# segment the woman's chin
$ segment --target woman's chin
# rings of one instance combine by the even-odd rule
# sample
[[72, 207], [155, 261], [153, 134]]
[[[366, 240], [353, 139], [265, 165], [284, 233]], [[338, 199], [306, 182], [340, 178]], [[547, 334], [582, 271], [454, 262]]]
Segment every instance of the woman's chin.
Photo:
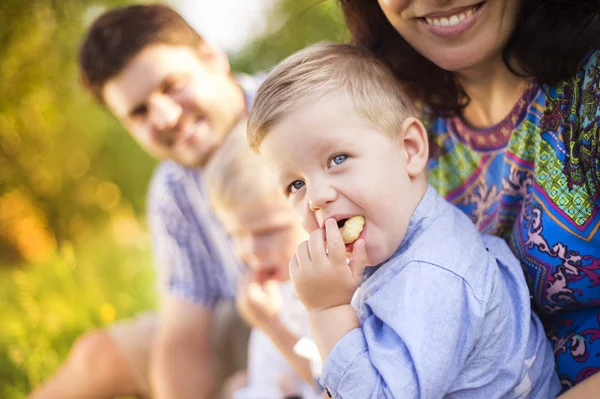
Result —
[[478, 57], [478, 54], [472, 53], [468, 53], [461, 57], [459, 52], [458, 54], [450, 54], [446, 56], [441, 56], [431, 57], [431, 61], [434, 63], [440, 68], [447, 71], [459, 73], [463, 71], [467, 71], [476, 67], [481, 61], [482, 57]]
[[456, 46], [438, 46], [430, 51], [424, 56], [439, 67], [447, 71], [460, 73], [478, 68], [488, 63], [487, 60], [502, 60], [501, 53], [501, 49], [495, 41], [500, 38], [487, 36], [485, 37], [479, 37], [475, 40]]

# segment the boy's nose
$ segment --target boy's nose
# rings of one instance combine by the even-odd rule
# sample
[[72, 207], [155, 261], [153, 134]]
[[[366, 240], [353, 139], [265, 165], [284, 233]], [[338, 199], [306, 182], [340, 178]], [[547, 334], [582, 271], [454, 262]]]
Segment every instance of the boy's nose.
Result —
[[336, 190], [327, 184], [313, 185], [308, 190], [308, 204], [310, 209], [315, 212], [324, 208], [329, 204], [335, 200], [337, 195]]
[[152, 94], [148, 104], [150, 112], [150, 120], [156, 130], [165, 130], [172, 129], [177, 125], [182, 113], [182, 107], [170, 97], [161, 93]]

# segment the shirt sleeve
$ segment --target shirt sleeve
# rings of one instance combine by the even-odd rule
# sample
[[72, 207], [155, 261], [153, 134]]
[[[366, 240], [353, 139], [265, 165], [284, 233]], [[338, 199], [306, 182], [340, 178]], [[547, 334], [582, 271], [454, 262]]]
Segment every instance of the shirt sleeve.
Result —
[[473, 295], [472, 291], [462, 278], [437, 266], [421, 262], [413, 262], [404, 267], [363, 303], [368, 315], [361, 327], [354, 329], [345, 335], [335, 346], [326, 360], [321, 381], [335, 398], [437, 398], [449, 390], [473, 346], [484, 314], [484, 304]]
[[[155, 173], [148, 198], [148, 220], [155, 260], [158, 269], [159, 287], [160, 292], [178, 296], [207, 307], [212, 308], [220, 297], [226, 296], [220, 283], [219, 279], [225, 279], [223, 265], [214, 265], [215, 261], [208, 250], [202, 223], [195, 215], [184, 182], [177, 179], [176, 173], [164, 166]], [[208, 206], [201, 197], [194, 206]]]

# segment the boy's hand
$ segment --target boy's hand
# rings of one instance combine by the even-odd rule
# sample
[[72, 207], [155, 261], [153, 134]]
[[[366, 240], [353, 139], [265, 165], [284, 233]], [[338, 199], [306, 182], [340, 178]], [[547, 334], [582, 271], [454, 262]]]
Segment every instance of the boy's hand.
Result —
[[262, 286], [256, 281], [254, 276], [250, 272], [241, 282], [238, 287], [236, 302], [237, 309], [244, 320], [251, 326], [263, 329], [267, 325], [274, 320], [277, 319], [282, 307], [282, 298], [276, 281], [270, 280], [263, 284]]
[[246, 369], [236, 372], [225, 380], [219, 396], [220, 399], [234, 399], [235, 395], [235, 392], [247, 386], [248, 384], [248, 374]]
[[348, 265], [346, 259], [346, 248], [336, 222], [333, 218], [325, 221], [325, 229], [317, 229], [310, 235], [309, 240], [300, 244], [295, 255], [290, 262], [290, 274], [294, 284], [297, 295], [309, 312], [313, 310], [325, 310], [336, 306], [350, 304], [353, 295], [359, 285], [366, 261], [365, 241], [361, 239], [354, 242], [352, 257]]

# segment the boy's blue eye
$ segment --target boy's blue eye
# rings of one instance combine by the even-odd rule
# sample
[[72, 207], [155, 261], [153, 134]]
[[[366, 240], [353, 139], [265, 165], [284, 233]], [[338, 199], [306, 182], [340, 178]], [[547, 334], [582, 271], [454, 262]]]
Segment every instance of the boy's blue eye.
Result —
[[299, 180], [294, 180], [289, 186], [289, 191], [292, 193], [299, 190], [303, 187], [305, 183], [303, 181]]
[[347, 155], [341, 154], [339, 154], [334, 156], [330, 159], [329, 166], [330, 167], [336, 166], [341, 164], [347, 160]]

